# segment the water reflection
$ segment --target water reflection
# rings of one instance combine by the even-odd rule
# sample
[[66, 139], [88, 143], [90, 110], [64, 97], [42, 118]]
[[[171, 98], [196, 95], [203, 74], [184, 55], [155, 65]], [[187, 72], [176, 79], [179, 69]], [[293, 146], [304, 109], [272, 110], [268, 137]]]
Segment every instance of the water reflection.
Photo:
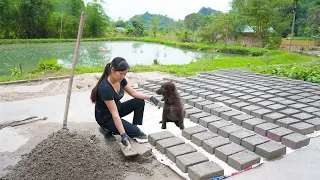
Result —
[[[212, 52], [203, 52], [192, 50], [176, 48], [159, 44], [136, 42], [127, 41], [125, 42], [108, 42], [99, 41], [95, 42], [81, 42], [77, 66], [103, 66], [115, 57], [124, 57], [130, 65], [134, 65], [138, 64], [145, 65], [149, 65], [153, 64], [155, 59], [161, 64], [185, 64], [198, 59], [213, 59], [228, 56], [238, 56], [240, 55], [235, 55]], [[45, 60], [50, 59], [56, 59], [58, 63], [71, 68], [74, 54], [75, 43], [51, 43], [43, 44], [22, 44], [0, 45], [0, 75], [6, 75], [10, 74], [10, 67], [22, 65], [24, 73], [36, 68], [40, 58]]]

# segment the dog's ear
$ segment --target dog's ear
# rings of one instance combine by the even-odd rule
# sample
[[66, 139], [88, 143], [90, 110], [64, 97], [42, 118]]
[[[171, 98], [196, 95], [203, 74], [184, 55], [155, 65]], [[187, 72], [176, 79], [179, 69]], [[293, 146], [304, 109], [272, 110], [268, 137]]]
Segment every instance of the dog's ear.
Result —
[[171, 82], [169, 87], [169, 91], [172, 92], [174, 92], [175, 88], [175, 84], [172, 82]]

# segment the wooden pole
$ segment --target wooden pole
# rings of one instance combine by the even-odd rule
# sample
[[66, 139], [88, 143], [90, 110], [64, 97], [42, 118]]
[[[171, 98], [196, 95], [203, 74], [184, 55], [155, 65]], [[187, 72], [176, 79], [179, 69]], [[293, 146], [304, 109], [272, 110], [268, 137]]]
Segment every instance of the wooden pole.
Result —
[[83, 12], [82, 13], [79, 26], [77, 39], [76, 43], [76, 47], [75, 49], [73, 62], [72, 67], [72, 69], [69, 81], [68, 90], [66, 101], [64, 116], [63, 123], [63, 129], [67, 129], [67, 120], [69, 107], [71, 95], [72, 86], [74, 74], [75, 69], [77, 60], [78, 60], [78, 57], [80, 45], [80, 40], [81, 40], [84, 23], [85, 18], [87, 13]]

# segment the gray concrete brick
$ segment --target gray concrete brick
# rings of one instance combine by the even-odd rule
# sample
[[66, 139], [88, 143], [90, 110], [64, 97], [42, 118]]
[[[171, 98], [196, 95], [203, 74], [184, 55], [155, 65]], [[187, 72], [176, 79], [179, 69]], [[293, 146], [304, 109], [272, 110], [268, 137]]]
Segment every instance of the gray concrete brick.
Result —
[[230, 97], [237, 99], [239, 97], [246, 95], [245, 93], [238, 92], [236, 93], [229, 94]]
[[199, 97], [202, 97], [200, 98], [207, 99], [205, 98], [209, 95], [213, 95], [215, 93], [213, 92], [206, 91], [206, 92], [199, 93]]
[[264, 143], [269, 142], [269, 139], [265, 137], [258, 135], [254, 135], [256, 136], [253, 136], [242, 139], [241, 144], [242, 146], [251, 151], [254, 152], [256, 147], [257, 146]]
[[273, 101], [278, 103], [287, 99], [280, 97], [273, 97], [275, 98], [271, 98], [268, 100]]
[[188, 167], [204, 162], [209, 161], [209, 159], [201, 153], [199, 152], [195, 152], [187, 154], [186, 154], [176, 157], [176, 164], [177, 166], [182, 172], [187, 173], [188, 171]]
[[280, 111], [287, 108], [287, 106], [279, 104], [274, 104], [272, 105], [266, 106], [266, 108], [271, 110], [274, 111]]
[[291, 93], [284, 92], [280, 92], [282, 93], [278, 93], [277, 96], [284, 97], [284, 98], [289, 96], [293, 96], [292, 95]]
[[193, 143], [201, 147], [202, 146], [202, 142], [205, 140], [219, 136], [217, 134], [210, 131], [205, 131], [203, 132], [197, 133], [192, 135], [191, 140]]
[[228, 157], [227, 164], [236, 169], [237, 170], [243, 170], [251, 166], [260, 162], [260, 157], [249, 151], [246, 150], [232, 155]]
[[314, 115], [307, 113], [302, 113], [304, 112], [292, 115], [292, 117], [302, 121], [304, 121], [314, 118]]
[[194, 122], [195, 123], [199, 123], [199, 119], [203, 117], [211, 116], [211, 114], [204, 112], [199, 112], [201, 113], [191, 114], [190, 117], [190, 121]]
[[258, 91], [253, 89], [252, 89], [249, 89], [241, 91], [245, 93], [247, 94], [250, 94]]
[[[231, 90], [227, 90], [229, 91], [225, 91], [220, 94], [222, 94], [226, 96], [229, 96], [231, 94], [236, 93], [239, 91]], [[229, 86], [228, 88], [230, 88]]]
[[292, 96], [288, 96], [287, 98], [292, 100], [296, 100], [304, 98], [302, 96], [294, 95]]
[[320, 118], [315, 118], [311, 119], [304, 122], [311, 124], [315, 126], [315, 130], [317, 131], [320, 130]]
[[223, 101], [221, 102], [230, 107], [231, 107], [231, 105], [242, 101], [235, 99], [230, 99], [228, 100]]
[[254, 98], [255, 98], [255, 96], [249, 95], [246, 95], [242, 96], [236, 98], [242, 101], [247, 102], [247, 100]]
[[218, 88], [214, 90], [215, 93], [219, 93], [220, 94], [225, 91], [230, 90], [227, 88]]
[[201, 89], [194, 91], [191, 92], [192, 95], [199, 96], [199, 93], [206, 92], [207, 92], [207, 90]]
[[206, 99], [212, 101], [214, 101], [215, 98], [222, 96], [223, 95], [219, 94], [216, 93], [211, 95], [206, 96]]
[[302, 147], [307, 146], [310, 142], [310, 138], [304, 135], [297, 133], [294, 133], [287, 135], [283, 137], [281, 143], [286, 146], [291, 148], [292, 149], [298, 149]]
[[265, 101], [258, 102], [256, 105], [260, 106], [265, 108], [266, 107], [270, 105], [272, 105], [276, 103], [272, 101], [265, 100]]
[[231, 108], [238, 110], [241, 110], [242, 107], [248, 106], [251, 104], [249, 103], [244, 102], [240, 102], [238, 103], [233, 104], [232, 103]]
[[213, 138], [205, 140], [204, 142], [203, 140], [202, 147], [203, 149], [212, 154], [216, 153], [215, 152], [215, 149], [219, 147], [230, 143], [230, 141], [226, 138], [224, 138], [220, 136]]
[[191, 95], [188, 93], [182, 92], [178, 94], [181, 96], [179, 97], [183, 97]]
[[290, 118], [290, 117], [288, 118], [283, 118], [276, 121], [276, 124], [282, 127], [288, 128], [290, 126], [288, 125], [294, 124], [302, 121], [299, 120], [294, 118]]
[[188, 169], [188, 176], [193, 180], [207, 180], [211, 178], [222, 176], [224, 175], [224, 170], [221, 166], [216, 163], [212, 161], [209, 161], [205, 162], [191, 166]]
[[228, 138], [230, 134], [231, 133], [242, 130], [244, 129], [240, 126], [236, 125], [233, 124], [233, 125], [222, 127], [219, 129], [218, 130], [218, 134], [226, 138]]
[[229, 140], [235, 143], [240, 145], [242, 140], [242, 139], [252, 136], [256, 135], [257, 134], [251, 131], [246, 130], [242, 129], [244, 130], [237, 131], [232, 133], [230, 133], [229, 138]]
[[160, 140], [172, 137], [174, 137], [174, 133], [173, 135], [170, 131], [162, 131], [160, 132], [152, 133], [148, 135], [148, 141], [151, 145], [156, 146], [156, 142]]
[[262, 116], [270, 113], [272, 113], [272, 111], [268, 109], [257, 109], [259, 110], [252, 111], [251, 114], [253, 116], [257, 118], [263, 119], [262, 118], [264, 117]]
[[200, 102], [196, 102], [195, 105], [196, 108], [203, 110], [203, 107], [207, 105], [214, 104], [214, 102], [207, 100]]
[[270, 99], [276, 97], [273, 95], [269, 94], [266, 94], [258, 96], [265, 99]]
[[266, 93], [260, 91], [256, 91], [256, 92], [251, 93], [251, 95], [259, 97], [266, 95]]
[[221, 97], [214, 98], [214, 102], [221, 102], [226, 100], [230, 100], [231, 98], [232, 97], [224, 96], [219, 96]]
[[251, 105], [243, 107], [242, 106], [241, 111], [246, 113], [248, 114], [251, 114], [251, 112], [256, 110], [261, 109], [261, 107], [254, 105]]
[[192, 95], [188, 95], [190, 96], [185, 96], [181, 97], [181, 99], [184, 104], [188, 103], [189, 100], [198, 98], [199, 97]]
[[192, 99], [188, 100], [188, 104], [192, 106], [195, 106], [195, 103], [200, 102], [202, 102], [206, 100], [201, 98], [195, 98], [197, 99]]
[[317, 100], [307, 98], [304, 98], [296, 100], [301, 103], [305, 103], [306, 104], [307, 103], [311, 103], [316, 101]]
[[176, 157], [186, 154], [195, 152], [197, 151], [194, 147], [187, 143], [185, 144], [183, 144], [175, 146], [168, 148], [167, 149], [167, 156], [171, 161], [176, 162]]
[[239, 115], [243, 114], [242, 113], [238, 111], [232, 110], [231, 111], [221, 112], [221, 118], [223, 118], [225, 120], [229, 121], [233, 118], [232, 117]]
[[185, 110], [194, 108], [194, 107], [187, 104], [184, 104], [184, 106]]
[[265, 99], [257, 97], [249, 99], [245, 102], [248, 102], [253, 104], [257, 104], [258, 102], [265, 101]]
[[314, 132], [315, 128], [315, 126], [311, 124], [303, 122], [298, 122], [300, 123], [297, 123], [289, 125], [289, 127], [288, 128], [298, 133], [305, 135], [309, 134]]
[[196, 87], [191, 87], [193, 88], [188, 88], [183, 91], [190, 94], [194, 91], [199, 90], [200, 90], [200, 89]]
[[224, 107], [214, 108], [216, 109], [211, 109], [211, 114], [215, 115], [220, 117], [222, 112], [231, 111], [232, 109], [228, 107], [226, 107], [222, 106]]
[[271, 160], [279, 157], [286, 154], [286, 147], [284, 145], [274, 142], [268, 142], [257, 146], [256, 149], [256, 154], [260, 155], [262, 157], [268, 159], [266, 160]]
[[233, 116], [231, 119], [232, 123], [236, 124], [240, 126], [242, 126], [242, 122], [246, 120], [254, 118], [252, 115], [244, 114], [240, 114], [242, 115]]
[[207, 131], [206, 128], [203, 127], [199, 125], [197, 125], [195, 126], [189, 127], [184, 129], [182, 132], [182, 136], [186, 138], [187, 139], [191, 140], [192, 135], [198, 133], [202, 132]]
[[268, 122], [276, 124], [277, 119], [278, 120], [286, 117], [286, 115], [276, 112], [274, 112], [269, 114], [263, 115], [263, 119], [267, 121]]
[[320, 112], [315, 112], [311, 114], [315, 115], [314, 116], [320, 117]]
[[191, 109], [187, 109], [186, 112], [185, 116], [186, 118], [190, 118], [191, 115], [194, 114], [202, 112], [202, 111], [197, 108], [193, 108]]
[[244, 148], [239, 145], [234, 143], [232, 143], [216, 148], [215, 151], [215, 156], [219, 158], [221, 160], [225, 162], [227, 162], [228, 158], [228, 156], [230, 156], [237, 153], [245, 150], [245, 148]]
[[216, 133], [218, 133], [218, 129], [222, 128], [223, 127], [232, 125], [233, 124], [225, 120], [220, 120], [222, 121], [217, 121], [209, 123], [208, 125], [208, 129], [213, 132]]
[[160, 140], [156, 142], [156, 147], [161, 153], [166, 154], [166, 152], [167, 148], [168, 148], [182, 144], [186, 143], [181, 139], [178, 137], [171, 137], [169, 138]]
[[268, 131], [279, 127], [280, 126], [272, 123], [262, 123], [264, 124], [260, 124], [254, 127], [254, 132], [263, 136], [267, 136], [267, 133]]
[[211, 105], [206, 105], [203, 107], [203, 111], [209, 113], [211, 113], [211, 109], [213, 109], [217, 108], [222, 107], [221, 105], [217, 104], [209, 104]]
[[295, 133], [291, 130], [283, 127], [279, 127], [268, 131], [267, 134], [267, 136], [268, 138], [278, 142], [281, 142], [282, 138], [283, 137], [290, 134]]
[[307, 104], [309, 105], [317, 107], [320, 107], [320, 100], [318, 100], [318, 101], [310, 103]]
[[295, 102], [297, 101], [287, 100], [289, 99], [281, 101], [279, 103], [287, 106], [293, 104], [297, 103]]
[[199, 124], [204, 127], [207, 128], [208, 128], [208, 124], [212, 122], [219, 121], [223, 119], [221, 118], [216, 116], [210, 115], [212, 116], [203, 117], [199, 119]]
[[287, 116], [290, 116], [294, 114], [296, 114], [302, 112], [296, 109], [291, 108], [287, 108], [285, 109], [280, 111], [280, 113], [281, 113]]
[[254, 126], [267, 122], [261, 119], [255, 118], [251, 118], [253, 119], [246, 120], [242, 122], [242, 127], [249, 130], [253, 131], [254, 130]]
[[288, 105], [289, 107], [297, 109], [301, 109], [309, 106], [307, 104], [299, 103], [294, 103], [296, 104], [292, 104]]
[[320, 109], [319, 108], [311, 107], [305, 107], [307, 108], [302, 108], [302, 110], [308, 113], [312, 113], [320, 111]]

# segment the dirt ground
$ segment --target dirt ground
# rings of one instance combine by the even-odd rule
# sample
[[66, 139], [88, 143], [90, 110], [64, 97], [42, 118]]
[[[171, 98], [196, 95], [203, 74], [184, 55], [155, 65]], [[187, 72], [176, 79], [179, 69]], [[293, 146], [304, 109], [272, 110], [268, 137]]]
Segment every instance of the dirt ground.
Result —
[[[62, 80], [47, 80], [35, 82], [32, 82], [20, 84], [0, 85], [0, 102], [6, 102], [22, 100], [33, 98], [49, 96], [61, 94], [66, 94], [68, 87], [69, 79], [64, 79]], [[91, 90], [96, 84], [101, 75], [100, 73], [94, 73], [90, 74], [76, 75], [74, 78], [72, 92], [85, 91]], [[172, 75], [164, 73], [156, 72], [147, 72], [139, 73], [129, 72], [126, 77], [130, 85], [134, 85], [144, 82], [148, 79], [161, 79], [165, 77], [172, 77]]]
[[[109, 142], [104, 140], [101, 134], [97, 132], [97, 127], [96, 123], [89, 123], [89, 125], [82, 123], [76, 123], [80, 128], [67, 132], [59, 130], [62, 124], [40, 123], [32, 123], [20, 128], [25, 133], [33, 131], [37, 140], [37, 144], [30, 140], [31, 145], [26, 144], [18, 150], [25, 152], [19, 161], [12, 166], [5, 168], [6, 173], [5, 176], [0, 175], [0, 179], [44, 179], [48, 180], [53, 179], [109, 179], [140, 180], [155, 179], [153, 180], [178, 179], [183, 179], [169, 168], [153, 158], [151, 158], [142, 164], [126, 159], [121, 152], [119, 146], [115, 145], [113, 141]], [[32, 82], [20, 84], [0, 85], [0, 103], [23, 100], [40, 97], [53, 96], [53, 95], [66, 94], [68, 85], [68, 78], [61, 80], [57, 80], [36, 82]], [[73, 92], [84, 91], [88, 92], [94, 87], [100, 74], [85, 74], [75, 76], [73, 83]], [[164, 73], [152, 72], [148, 73], [127, 73], [127, 79], [130, 85], [135, 85], [144, 82], [148, 79], [159, 79], [172, 76]], [[6, 156], [16, 156], [17, 152], [7, 153], [0, 153], [0, 162], [6, 162]], [[50, 125], [53, 133], [53, 134], [46, 132]], [[26, 152], [25, 146], [31, 149]], [[94, 129], [95, 133], [87, 131]]]

